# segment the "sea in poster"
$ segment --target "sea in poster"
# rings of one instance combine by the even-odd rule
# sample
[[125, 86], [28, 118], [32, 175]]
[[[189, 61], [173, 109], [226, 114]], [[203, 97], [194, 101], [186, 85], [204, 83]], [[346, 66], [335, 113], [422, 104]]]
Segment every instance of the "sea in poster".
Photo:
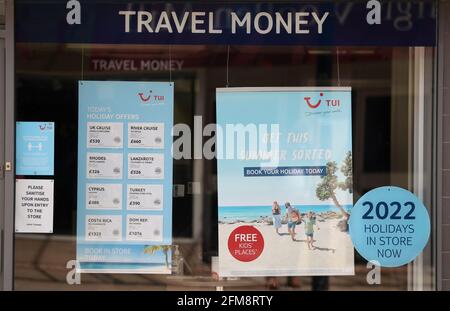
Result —
[[[229, 88], [217, 90], [217, 122], [222, 134], [218, 136], [217, 150], [218, 160], [219, 275], [223, 277], [240, 276], [354, 275], [354, 249], [348, 231], [348, 219], [353, 205], [352, 174], [351, 88], [326, 88]], [[256, 145], [250, 142], [252, 135], [251, 130], [257, 128]], [[293, 221], [292, 209], [298, 211], [300, 221]], [[238, 238], [251, 239], [241, 244], [236, 242]], [[247, 139], [244, 143], [237, 138], [243, 134]], [[234, 132], [226, 127], [235, 125]], [[265, 146], [267, 152], [261, 152], [261, 146]], [[258, 238], [251, 241], [254, 232]], [[235, 154], [234, 158], [229, 152], [230, 148]]]

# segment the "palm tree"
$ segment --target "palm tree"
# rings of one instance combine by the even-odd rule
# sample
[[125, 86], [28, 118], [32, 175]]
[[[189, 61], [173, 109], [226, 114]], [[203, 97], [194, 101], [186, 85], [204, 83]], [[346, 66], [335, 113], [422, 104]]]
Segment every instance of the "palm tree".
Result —
[[344, 182], [339, 183], [339, 188], [344, 191], [349, 191], [349, 193], [353, 193], [353, 168], [352, 157], [352, 153], [353, 152], [349, 151], [346, 156], [341, 167], [341, 171], [343, 174], [345, 178]]
[[340, 204], [337, 199], [335, 192], [338, 187], [338, 182], [336, 173], [337, 169], [337, 165], [336, 162], [327, 162], [327, 170], [326, 175], [321, 177], [322, 179], [321, 183], [317, 186], [316, 191], [316, 195], [319, 200], [324, 201], [331, 199], [336, 207], [339, 209], [344, 217], [348, 217], [348, 213], [345, 210]]
[[169, 268], [168, 256], [168, 252], [171, 250], [172, 246], [170, 245], [146, 245], [144, 248], [144, 253], [147, 254], [153, 254], [159, 251], [161, 251], [164, 253], [165, 257], [165, 259], [166, 267]]
[[352, 175], [352, 153], [348, 152], [346, 157], [343, 162], [341, 169], [341, 171], [346, 178], [344, 182], [339, 183], [338, 178], [336, 174], [338, 167], [336, 162], [328, 162], [326, 175], [321, 177], [322, 181], [316, 188], [316, 195], [319, 200], [324, 201], [331, 199], [336, 207], [340, 210], [345, 219], [349, 219], [349, 214], [345, 210], [338, 201], [335, 192], [339, 188], [344, 191], [348, 191], [352, 193], [353, 184]]

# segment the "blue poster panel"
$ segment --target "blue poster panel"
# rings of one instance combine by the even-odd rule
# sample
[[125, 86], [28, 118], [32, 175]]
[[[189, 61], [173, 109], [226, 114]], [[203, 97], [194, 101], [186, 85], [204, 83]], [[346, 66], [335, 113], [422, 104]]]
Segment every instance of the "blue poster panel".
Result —
[[348, 232], [348, 218], [353, 203], [352, 186], [352, 153], [351, 88], [229, 88], [217, 90], [217, 127], [219, 254], [219, 276], [282, 276], [305, 275], [354, 275], [354, 248]]
[[173, 124], [173, 83], [159, 82], [113, 82], [79, 81], [79, 92], [77, 229], [77, 258], [81, 272], [144, 273], [154, 273], [167, 274], [171, 272], [172, 216], [172, 182], [171, 131]]
[[392, 186], [387, 186], [374, 189], [368, 192], [358, 200], [353, 208], [349, 223], [350, 235], [358, 253], [368, 261], [383, 267], [399, 267], [410, 263], [420, 255], [429, 241], [431, 226], [428, 210], [420, 199], [408, 190]]
[[16, 122], [16, 175], [35, 176], [50, 176], [54, 175], [54, 140], [55, 126], [54, 122]]

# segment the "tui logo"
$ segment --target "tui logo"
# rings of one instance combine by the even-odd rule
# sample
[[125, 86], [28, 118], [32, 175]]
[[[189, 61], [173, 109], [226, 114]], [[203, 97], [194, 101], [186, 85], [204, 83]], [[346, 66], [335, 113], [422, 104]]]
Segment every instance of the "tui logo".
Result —
[[50, 130], [54, 129], [53, 128], [53, 125], [50, 123], [45, 123], [43, 124], [39, 124], [38, 126], [41, 131]]
[[142, 93], [138, 93], [138, 95], [141, 101], [145, 103], [149, 102], [151, 99], [151, 95], [152, 91], [149, 91], [149, 95], [147, 96], [145, 96], [145, 94], [141, 92]]
[[[304, 99], [306, 103], [311, 109], [315, 109], [319, 107], [321, 104], [322, 100], [320, 98], [317, 103], [311, 103], [311, 97], [304, 97]], [[320, 93], [320, 97], [323, 97], [324, 94], [322, 93]]]
[[163, 95], [155, 95], [152, 90], [150, 90], [146, 93], [147, 92], [141, 92], [137, 93], [137, 95], [140, 100], [142, 104], [149, 105], [163, 105], [165, 101], [165, 96]]

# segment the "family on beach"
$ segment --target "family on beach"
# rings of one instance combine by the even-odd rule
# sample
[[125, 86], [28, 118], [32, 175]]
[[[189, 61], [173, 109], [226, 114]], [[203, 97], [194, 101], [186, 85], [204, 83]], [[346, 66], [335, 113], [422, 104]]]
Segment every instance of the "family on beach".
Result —
[[[308, 212], [304, 218], [297, 208], [293, 207], [289, 202], [285, 202], [285, 207], [286, 211], [285, 216], [287, 223], [288, 232], [294, 242], [296, 240], [295, 236], [296, 234], [295, 230], [297, 225], [304, 223], [305, 225], [305, 233], [308, 246], [309, 250], [315, 249], [313, 235], [314, 237], [314, 226], [316, 226], [318, 231], [319, 229], [316, 223], [316, 218], [313, 212], [311, 211]], [[282, 226], [282, 210], [277, 201], [274, 201], [272, 207], [273, 225], [275, 229], [277, 234], [281, 235], [279, 231]]]

